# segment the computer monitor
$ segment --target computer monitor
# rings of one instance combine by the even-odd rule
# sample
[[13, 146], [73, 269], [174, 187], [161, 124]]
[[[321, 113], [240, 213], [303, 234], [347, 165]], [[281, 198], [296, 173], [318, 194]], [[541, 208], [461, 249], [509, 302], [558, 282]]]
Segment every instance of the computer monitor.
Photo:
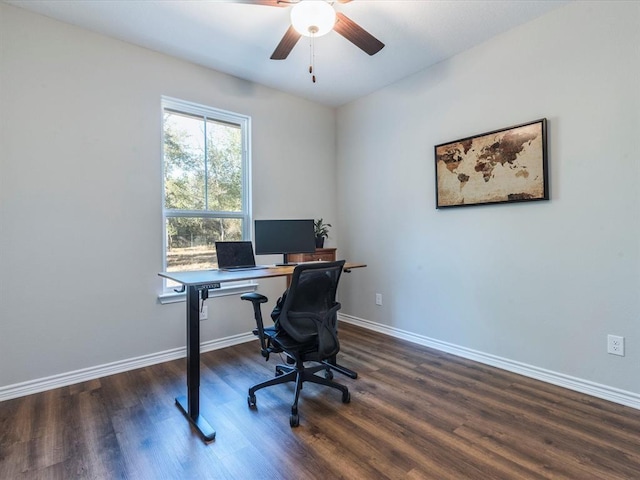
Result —
[[256, 255], [274, 254], [283, 254], [284, 265], [288, 263], [288, 259], [287, 255], [291, 253], [310, 253], [315, 252], [315, 244], [314, 219], [301, 219], [299, 220], [255, 220], [255, 251]]

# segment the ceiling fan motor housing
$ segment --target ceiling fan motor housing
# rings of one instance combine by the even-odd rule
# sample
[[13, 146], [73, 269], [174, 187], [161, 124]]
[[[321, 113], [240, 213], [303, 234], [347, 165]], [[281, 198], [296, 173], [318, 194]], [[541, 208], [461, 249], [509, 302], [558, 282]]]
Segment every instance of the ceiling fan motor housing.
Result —
[[301, 35], [318, 37], [329, 33], [334, 27], [336, 20], [336, 13], [333, 7], [323, 0], [303, 0], [292, 7], [290, 15], [291, 22], [294, 27]]

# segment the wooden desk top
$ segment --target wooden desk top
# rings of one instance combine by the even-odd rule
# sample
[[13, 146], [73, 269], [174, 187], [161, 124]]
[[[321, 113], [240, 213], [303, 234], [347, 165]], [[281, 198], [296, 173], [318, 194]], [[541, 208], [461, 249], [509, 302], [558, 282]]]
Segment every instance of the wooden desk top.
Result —
[[[202, 285], [212, 283], [221, 283], [248, 280], [254, 280], [292, 275], [295, 267], [293, 264], [288, 266], [275, 266], [262, 269], [240, 270], [233, 271], [213, 270], [188, 271], [176, 272], [160, 272], [159, 276], [166, 278], [187, 286]], [[349, 262], [344, 265], [343, 271], [348, 271], [354, 268], [361, 268], [366, 267], [366, 264]]]

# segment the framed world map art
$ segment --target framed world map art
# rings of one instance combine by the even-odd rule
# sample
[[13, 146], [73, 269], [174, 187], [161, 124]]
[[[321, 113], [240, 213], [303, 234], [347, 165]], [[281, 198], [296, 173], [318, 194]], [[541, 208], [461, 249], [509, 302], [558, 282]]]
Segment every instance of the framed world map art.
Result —
[[545, 200], [549, 199], [547, 161], [546, 119], [536, 121], [458, 140], [435, 146], [436, 184], [436, 208]]

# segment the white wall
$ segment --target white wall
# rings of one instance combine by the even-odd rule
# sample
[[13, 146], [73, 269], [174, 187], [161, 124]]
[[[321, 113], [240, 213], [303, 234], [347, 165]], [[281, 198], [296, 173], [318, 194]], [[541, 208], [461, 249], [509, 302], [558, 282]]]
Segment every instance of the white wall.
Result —
[[[336, 217], [335, 186], [335, 110], [118, 41], [0, 3], [0, 387], [185, 346], [184, 304], [161, 306], [156, 301], [162, 284], [157, 274], [162, 265], [161, 178], [161, 95], [166, 95], [252, 116], [253, 136], [253, 211], [256, 218]], [[253, 321], [251, 307], [236, 296], [215, 300], [213, 319], [202, 323], [202, 341], [251, 331]], [[265, 281], [260, 289], [272, 297], [282, 292], [284, 279]], [[313, 181], [296, 183], [313, 169]]]
[[[367, 262], [369, 266], [352, 279], [341, 295], [344, 313], [393, 328], [615, 388], [640, 394], [640, 175], [637, 143], [640, 133], [640, 2], [575, 2], [338, 110], [338, 166], [340, 213], [340, 245], [347, 258]], [[544, 117], [548, 119], [551, 201], [435, 210], [434, 145]], [[606, 334], [626, 336], [626, 357], [617, 357], [606, 354]], [[374, 293], [383, 293], [384, 306], [374, 305]]]
[[[253, 118], [253, 209], [256, 217], [322, 217], [333, 224], [331, 243], [340, 247], [341, 256], [370, 265], [344, 278], [340, 296], [344, 313], [406, 331], [606, 385], [640, 393], [640, 220], [639, 165], [635, 146], [640, 132], [640, 10], [638, 2], [576, 2], [338, 110], [337, 156], [334, 111], [288, 95], [14, 8], [0, 3], [0, 387], [184, 346], [184, 304], [159, 306], [162, 225], [161, 220], [160, 95], [167, 95], [249, 115]], [[543, 117], [549, 120], [551, 202], [435, 210], [433, 145]], [[215, 300], [216, 319], [203, 323], [203, 341], [247, 332], [252, 326], [251, 314], [236, 296]], [[627, 337], [626, 357], [612, 357], [604, 351], [607, 332]], [[284, 282], [274, 279], [260, 286], [271, 297], [279, 294]], [[374, 306], [374, 293], [383, 293], [384, 306]], [[313, 181], [295, 184], [313, 168]], [[332, 185], [337, 171], [337, 202]]]

